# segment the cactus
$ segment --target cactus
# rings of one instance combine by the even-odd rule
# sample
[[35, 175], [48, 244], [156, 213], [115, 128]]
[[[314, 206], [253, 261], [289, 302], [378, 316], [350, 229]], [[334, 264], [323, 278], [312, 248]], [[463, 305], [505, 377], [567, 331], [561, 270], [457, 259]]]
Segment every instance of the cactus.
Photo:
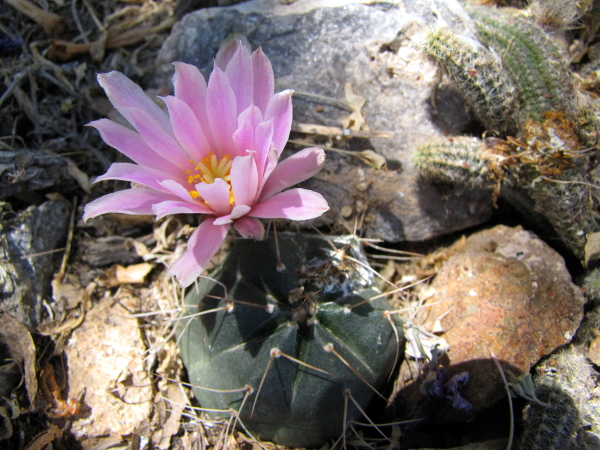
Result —
[[600, 268], [595, 268], [588, 273], [585, 278], [583, 282], [583, 287], [585, 288], [586, 296], [591, 303], [595, 305], [600, 304]]
[[492, 181], [493, 176], [490, 172], [491, 163], [490, 159], [491, 155], [487, 155], [485, 143], [476, 138], [464, 137], [455, 137], [449, 140], [427, 143], [416, 148], [412, 155], [412, 160], [416, 167], [424, 174], [429, 177], [453, 182], [457, 182], [484, 187], [491, 187], [495, 184]]
[[501, 63], [496, 54], [488, 50], [476, 41], [454, 35], [444, 28], [439, 28], [428, 33], [423, 42], [422, 49], [433, 62], [440, 66], [459, 88], [471, 106], [476, 116], [491, 129], [502, 131], [508, 129], [509, 125], [505, 119], [514, 101], [514, 88], [511, 80], [501, 76]]
[[535, 379], [535, 395], [537, 399], [528, 407], [520, 449], [532, 450], [560, 450], [577, 447], [573, 445], [576, 441], [589, 443], [584, 448], [600, 448], [600, 440], [598, 434], [600, 430], [600, 401], [591, 394], [595, 387], [594, 378], [594, 370], [581, 353], [571, 347], [552, 356], [537, 368], [539, 376]]
[[[413, 158], [417, 167], [429, 177], [488, 188], [494, 186], [494, 203], [502, 185], [523, 188], [536, 203], [536, 209], [546, 216], [561, 240], [582, 260], [587, 236], [598, 230], [596, 209], [600, 201], [597, 183], [589, 174], [590, 159], [584, 150], [595, 146], [599, 119], [591, 106], [583, 103], [577, 107], [580, 96], [573, 84], [573, 77], [560, 50], [540, 27], [530, 22], [523, 16], [494, 9], [469, 6], [468, 11], [474, 22], [478, 39], [489, 48], [441, 29], [429, 33], [422, 47], [427, 56], [438, 64], [459, 87], [477, 115], [488, 129], [510, 133], [516, 132], [516, 139], [509, 136], [505, 140], [494, 138], [482, 142], [469, 138], [452, 138], [450, 142], [432, 142], [416, 149]], [[584, 5], [577, 9], [583, 11], [590, 8]]]
[[469, 13], [474, 20], [480, 42], [496, 50], [502, 59], [504, 75], [515, 81], [524, 119], [541, 119], [543, 114], [549, 111], [561, 111], [570, 116], [574, 113], [575, 91], [573, 85], [573, 78], [559, 48], [552, 41], [542, 29], [524, 18], [516, 16], [506, 17], [496, 11], [491, 12], [488, 8], [470, 8]]
[[563, 0], [531, 0], [528, 4], [527, 13], [534, 21], [546, 30], [550, 32], [558, 32], [567, 30], [575, 25], [581, 18], [585, 14], [592, 8], [592, 0], [570, 1], [566, 2]]
[[[179, 346], [196, 396], [202, 407], [225, 412], [212, 414], [217, 417], [227, 416], [227, 410], [236, 410], [242, 427], [259, 438], [294, 447], [315, 447], [343, 433], [348, 422], [358, 419], [377, 390], [386, 383], [404, 344], [400, 323], [385, 313], [389, 306], [384, 298], [370, 299], [378, 294], [373, 277], [354, 237], [333, 238], [283, 233], [279, 233], [277, 241], [272, 237], [259, 242], [243, 240], [236, 242], [227, 258], [208, 279], [202, 279], [186, 295], [187, 312], [201, 312], [183, 326], [179, 336]], [[231, 391], [217, 393], [214, 389]]]

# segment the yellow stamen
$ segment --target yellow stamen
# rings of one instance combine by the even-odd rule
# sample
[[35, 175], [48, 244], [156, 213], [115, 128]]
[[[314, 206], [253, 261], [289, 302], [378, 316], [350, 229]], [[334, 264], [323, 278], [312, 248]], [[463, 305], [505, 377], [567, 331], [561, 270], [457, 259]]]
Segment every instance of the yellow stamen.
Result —
[[[231, 189], [231, 181], [230, 172], [232, 165], [231, 158], [227, 155], [225, 155], [219, 160], [213, 152], [210, 152], [210, 154], [197, 163], [191, 160], [189, 161], [193, 166], [196, 173], [192, 173], [192, 170], [186, 170], [187, 180], [189, 184], [195, 184], [203, 182], [210, 184], [214, 182], [218, 177], [228, 183], [230, 191], [230, 203], [233, 204], [234, 200], [233, 193]], [[201, 198], [200, 194], [195, 190], [188, 191], [192, 197], [192, 198], [197, 199]]]

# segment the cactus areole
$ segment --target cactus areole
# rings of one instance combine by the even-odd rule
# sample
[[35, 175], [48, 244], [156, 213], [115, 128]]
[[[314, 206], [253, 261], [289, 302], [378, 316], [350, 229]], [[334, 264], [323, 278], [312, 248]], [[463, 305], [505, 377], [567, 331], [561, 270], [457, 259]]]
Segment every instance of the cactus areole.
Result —
[[367, 301], [378, 294], [374, 277], [355, 237], [327, 238], [307, 235], [278, 233], [278, 248], [272, 236], [262, 241], [236, 241], [227, 259], [210, 275], [214, 280], [200, 278], [196, 286], [192, 286], [186, 296], [186, 314], [203, 313], [180, 323], [179, 347], [196, 396], [203, 408], [225, 411], [210, 413], [215, 417], [229, 418], [233, 410], [239, 413], [239, 424], [257, 438], [292, 447], [317, 447], [329, 440], [340, 436], [348, 422], [359, 419], [362, 414], [357, 406], [364, 410], [373, 396], [387, 381], [399, 355], [403, 354], [404, 339], [401, 326], [394, 316], [383, 314], [391, 308], [383, 297]]

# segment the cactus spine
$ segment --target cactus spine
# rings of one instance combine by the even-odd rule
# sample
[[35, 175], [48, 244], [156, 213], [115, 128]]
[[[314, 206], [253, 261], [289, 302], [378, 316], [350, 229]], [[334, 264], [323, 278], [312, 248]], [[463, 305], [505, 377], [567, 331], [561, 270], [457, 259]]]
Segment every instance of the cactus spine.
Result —
[[489, 181], [487, 176], [488, 170], [488, 164], [483, 154], [485, 146], [478, 138], [458, 137], [446, 141], [430, 143], [418, 147], [412, 156], [413, 161], [419, 170], [431, 177], [456, 181], [460, 180], [469, 184], [480, 185], [486, 185]]
[[541, 365], [537, 367], [538, 375], [535, 382], [535, 393], [539, 402], [532, 402], [526, 413], [525, 427], [520, 448], [524, 450], [560, 450], [574, 448], [575, 441], [588, 443], [584, 448], [599, 448], [600, 442], [598, 433], [600, 429], [600, 401], [591, 394], [595, 386], [593, 369], [582, 354], [576, 349], [571, 347], [552, 356]]
[[428, 33], [423, 43], [422, 48], [429, 58], [443, 69], [460, 89], [472, 107], [478, 119], [485, 123], [492, 129], [504, 131], [507, 124], [505, 118], [514, 100], [514, 88], [510, 80], [503, 80], [500, 75], [501, 62], [497, 56], [475, 41], [454, 35], [444, 28], [439, 28]]
[[560, 111], [572, 113], [574, 97], [573, 80], [560, 50], [545, 33], [542, 29], [522, 17], [504, 17], [500, 14], [491, 14], [486, 8], [472, 8], [469, 12], [475, 23], [479, 38], [483, 44], [495, 49], [501, 57], [507, 75], [518, 84], [518, 91], [520, 106], [525, 118], [541, 119], [544, 113], [550, 111]]

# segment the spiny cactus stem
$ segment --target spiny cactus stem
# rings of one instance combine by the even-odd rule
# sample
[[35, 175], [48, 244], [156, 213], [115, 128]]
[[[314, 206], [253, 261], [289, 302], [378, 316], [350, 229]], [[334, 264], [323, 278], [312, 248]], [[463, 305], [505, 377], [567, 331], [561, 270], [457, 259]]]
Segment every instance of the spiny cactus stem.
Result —
[[387, 399], [365, 379], [359, 371], [346, 361], [340, 353], [336, 351], [332, 343], [327, 343], [323, 348], [326, 352], [330, 352], [344, 364], [355, 376], [363, 382], [377, 395], [385, 401], [389, 405], [392, 403]]
[[498, 51], [513, 80], [518, 84], [523, 103], [523, 107], [529, 117], [538, 117], [548, 110], [562, 110], [568, 112], [572, 109], [569, 86], [572, 80], [559, 50], [540, 28], [524, 19], [518, 17], [504, 18], [498, 15], [494, 16], [482, 9], [472, 9], [471, 14], [474, 19], [481, 41]]
[[[250, 419], [252, 419], [257, 401], [261, 390], [265, 381], [268, 372], [274, 359], [281, 357], [283, 357], [291, 361], [300, 365], [311, 369], [318, 372], [325, 374], [329, 376], [333, 376], [331, 373], [299, 360], [291, 356], [286, 354], [279, 349], [275, 347], [270, 350], [270, 358], [266, 367], [262, 378], [258, 388], [256, 396], [254, 400], [252, 409]], [[330, 345], [333, 347], [331, 343]]]
[[[234, 305], [233, 307], [233, 302], [228, 302], [226, 305], [216, 308], [187, 315], [181, 319], [189, 319], [213, 313], [216, 313], [220, 311], [224, 311], [229, 312], [233, 311]], [[190, 305], [185, 305], [185, 309], [197, 309]]]
[[471, 104], [477, 117], [485, 123], [490, 129], [508, 129], [506, 121], [513, 98], [513, 92], [512, 83], [506, 79], [501, 79], [501, 70], [500, 61], [482, 46], [460, 38], [452, 34], [443, 27], [428, 34], [423, 45], [423, 50], [434, 62], [440, 66], [457, 85]]
[[[280, 349], [272, 348], [270, 352], [270, 358], [265, 369], [258, 388], [253, 404], [250, 415], [250, 419], [252, 420], [257, 402], [268, 372], [275, 358], [279, 357], [281, 352]], [[243, 408], [240, 408], [240, 412], [241, 410]]]

